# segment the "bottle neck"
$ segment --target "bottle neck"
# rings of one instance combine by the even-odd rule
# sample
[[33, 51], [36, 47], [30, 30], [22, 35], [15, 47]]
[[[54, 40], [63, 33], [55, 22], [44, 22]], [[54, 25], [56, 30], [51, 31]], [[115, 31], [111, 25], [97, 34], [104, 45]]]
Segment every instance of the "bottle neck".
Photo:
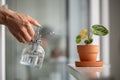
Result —
[[41, 38], [42, 36], [40, 32], [41, 32], [41, 27], [37, 27], [36, 32], [36, 34], [34, 38], [34, 43], [40, 43], [41, 42]]
[[36, 32], [34, 39], [32, 43], [32, 51], [35, 51], [39, 45], [40, 47], [41, 45], [41, 38], [42, 36], [40, 32], [41, 32], [41, 27], [37, 27], [36, 31], [35, 34]]

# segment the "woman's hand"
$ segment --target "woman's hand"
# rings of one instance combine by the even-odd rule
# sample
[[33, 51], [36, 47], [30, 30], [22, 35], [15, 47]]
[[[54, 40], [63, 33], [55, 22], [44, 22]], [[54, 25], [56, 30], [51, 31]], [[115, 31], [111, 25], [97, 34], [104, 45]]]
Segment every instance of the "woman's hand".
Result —
[[31, 24], [37, 26], [39, 26], [38, 22], [29, 16], [24, 14], [18, 13], [11, 11], [10, 10], [9, 15], [5, 15], [6, 19], [5, 17], [4, 23], [8, 28], [9, 30], [19, 42], [26, 43], [32, 40], [35, 34], [35, 33], [32, 27], [31, 28]]

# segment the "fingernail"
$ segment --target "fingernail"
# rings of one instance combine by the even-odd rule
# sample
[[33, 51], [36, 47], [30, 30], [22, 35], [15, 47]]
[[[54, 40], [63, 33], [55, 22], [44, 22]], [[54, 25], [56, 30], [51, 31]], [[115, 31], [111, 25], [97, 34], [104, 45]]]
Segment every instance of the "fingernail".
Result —
[[36, 20], [35, 22], [37, 26], [41, 26]]
[[41, 26], [39, 23], [38, 26]]

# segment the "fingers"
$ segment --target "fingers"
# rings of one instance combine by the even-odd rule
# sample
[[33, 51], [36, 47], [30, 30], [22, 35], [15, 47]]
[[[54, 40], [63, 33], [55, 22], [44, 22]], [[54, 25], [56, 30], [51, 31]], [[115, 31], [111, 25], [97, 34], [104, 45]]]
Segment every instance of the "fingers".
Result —
[[17, 36], [14, 32], [13, 34], [18, 41], [23, 43], [27, 43], [27, 41], [21, 36], [23, 35], [17, 34]]
[[31, 41], [33, 37], [34, 36], [31, 36], [28, 32], [28, 31], [25, 27], [21, 27], [23, 28], [19, 29], [19, 31], [9, 28], [10, 31], [13, 35], [19, 42], [26, 43]]
[[19, 32], [22, 37], [23, 37], [26, 42], [30, 42], [31, 41], [33, 36], [30, 35], [25, 27], [23, 27], [20, 32]]
[[13, 32], [15, 31], [10, 29], [9, 29], [12, 34], [19, 42], [26, 43], [26, 41], [20, 34], [20, 33]]
[[32, 24], [36, 26], [40, 26], [40, 24], [35, 20], [29, 16], [27, 16], [28, 21]]
[[31, 23], [27, 23], [26, 27], [27, 31], [31, 37], [34, 37], [35, 33], [33, 29], [30, 24]]

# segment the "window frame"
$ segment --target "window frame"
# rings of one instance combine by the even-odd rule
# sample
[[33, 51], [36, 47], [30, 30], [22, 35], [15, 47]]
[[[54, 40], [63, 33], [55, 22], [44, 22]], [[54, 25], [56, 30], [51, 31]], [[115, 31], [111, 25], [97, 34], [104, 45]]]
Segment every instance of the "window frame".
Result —
[[[6, 80], [6, 76], [5, 78], [6, 74], [5, 67], [6, 69], [5, 60], [5, 49], [6, 51], [5, 46], [5, 26], [4, 25], [0, 25], [0, 60], [1, 58], [0, 62], [0, 66], [1, 64], [0, 69], [0, 80]], [[3, 7], [7, 7], [5, 3], [5, 0], [0, 0], [0, 6]]]

